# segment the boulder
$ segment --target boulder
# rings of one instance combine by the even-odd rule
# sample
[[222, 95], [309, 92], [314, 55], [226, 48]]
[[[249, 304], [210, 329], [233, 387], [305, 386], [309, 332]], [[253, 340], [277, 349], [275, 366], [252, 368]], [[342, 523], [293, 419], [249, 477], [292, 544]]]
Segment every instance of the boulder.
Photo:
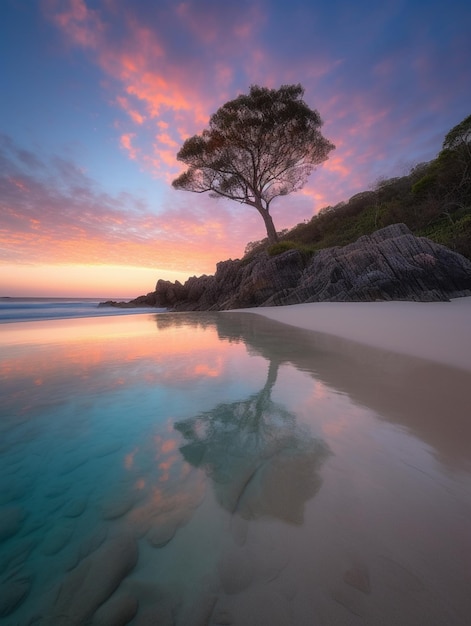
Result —
[[415, 237], [404, 224], [396, 224], [380, 230], [369, 236], [364, 236], [351, 245], [322, 250], [312, 258], [295, 289], [287, 297], [278, 298], [277, 304], [290, 304], [300, 302], [397, 300], [428, 301], [446, 300], [471, 294], [471, 261], [447, 248], [422, 237]]

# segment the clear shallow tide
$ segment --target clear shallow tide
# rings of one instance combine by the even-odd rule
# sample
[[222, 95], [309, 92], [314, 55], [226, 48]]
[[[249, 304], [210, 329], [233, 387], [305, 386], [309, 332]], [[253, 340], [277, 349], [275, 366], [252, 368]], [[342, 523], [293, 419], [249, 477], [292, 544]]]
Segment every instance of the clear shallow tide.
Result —
[[215, 624], [289, 626], [380, 624], [462, 626], [471, 616], [471, 474], [469, 373], [378, 351], [278, 324], [251, 314], [161, 314], [1, 324], [0, 329], [0, 563], [0, 625], [83, 625], [158, 624], [184, 626]]

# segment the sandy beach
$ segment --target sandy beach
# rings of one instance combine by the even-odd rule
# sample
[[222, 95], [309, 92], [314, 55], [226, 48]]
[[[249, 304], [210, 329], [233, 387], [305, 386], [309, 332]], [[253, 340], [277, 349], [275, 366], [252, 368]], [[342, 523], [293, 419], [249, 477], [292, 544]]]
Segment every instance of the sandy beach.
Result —
[[331, 335], [400, 354], [405, 354], [433, 361], [471, 371], [471, 296], [444, 302], [382, 302], [360, 303], [311, 303], [288, 306], [247, 309], [247, 311], [290, 325]]

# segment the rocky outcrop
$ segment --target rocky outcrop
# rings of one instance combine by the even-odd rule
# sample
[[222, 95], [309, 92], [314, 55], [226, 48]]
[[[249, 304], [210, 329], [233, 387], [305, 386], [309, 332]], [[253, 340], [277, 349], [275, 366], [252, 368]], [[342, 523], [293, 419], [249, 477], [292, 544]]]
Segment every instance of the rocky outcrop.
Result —
[[264, 252], [249, 260], [229, 260], [218, 263], [215, 275], [189, 278], [184, 284], [158, 280], [155, 291], [127, 303], [108, 302], [103, 304], [118, 306], [152, 306], [168, 308], [176, 311], [219, 310], [293, 304], [306, 302], [339, 301], [409, 300], [418, 301], [436, 301], [471, 295], [471, 261], [447, 248], [422, 237], [415, 237], [405, 224], [394, 224], [367, 236], [362, 236], [356, 242], [343, 247], [323, 249], [308, 259], [298, 250], [291, 250], [271, 258]]

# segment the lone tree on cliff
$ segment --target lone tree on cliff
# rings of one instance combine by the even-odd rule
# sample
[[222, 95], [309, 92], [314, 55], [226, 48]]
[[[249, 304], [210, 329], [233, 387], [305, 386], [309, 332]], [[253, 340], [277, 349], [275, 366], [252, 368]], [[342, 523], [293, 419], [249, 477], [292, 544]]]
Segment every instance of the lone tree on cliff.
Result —
[[336, 147], [320, 133], [322, 121], [318, 112], [310, 109], [303, 99], [304, 89], [299, 85], [283, 85], [278, 89], [270, 89], [252, 85], [248, 95], [241, 95], [225, 104], [210, 118], [209, 129], [186, 140], [177, 155], [177, 159], [187, 165], [188, 169], [172, 182], [174, 188], [200, 193], [208, 191], [214, 197], [222, 196], [254, 207], [263, 218], [270, 244], [277, 242], [278, 238], [270, 212], [270, 204], [275, 198], [301, 189], [314, 168], [328, 158], [328, 153]]

